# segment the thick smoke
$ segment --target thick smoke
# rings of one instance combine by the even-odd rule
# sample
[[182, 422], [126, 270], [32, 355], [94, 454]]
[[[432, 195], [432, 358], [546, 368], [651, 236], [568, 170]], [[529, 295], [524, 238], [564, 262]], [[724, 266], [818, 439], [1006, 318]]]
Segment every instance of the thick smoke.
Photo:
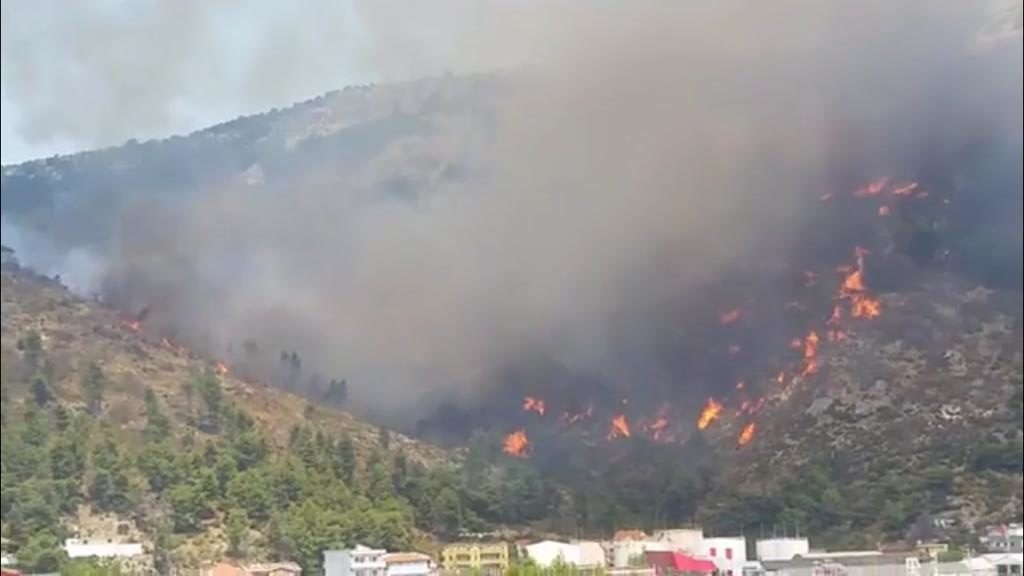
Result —
[[734, 270], [774, 266], [796, 245], [817, 195], [895, 170], [912, 176], [934, 154], [952, 154], [979, 139], [1021, 139], [1021, 61], [1019, 37], [999, 48], [978, 43], [978, 10], [963, 2], [601, 3], [372, 3], [357, 8], [374, 43], [374, 65], [387, 75], [512, 65], [493, 138], [475, 150], [473, 176], [421, 190], [417, 204], [368, 198], [366, 182], [314, 172], [285, 185], [213, 187], [186, 200], [139, 198], [127, 208], [104, 274], [105, 297], [133, 310], [149, 309], [148, 322], [175, 329], [180, 338], [243, 363], [246, 339], [268, 353], [250, 363], [270, 375], [280, 350], [299, 350], [304, 365], [328, 377], [346, 377], [360, 406], [389, 415], [419, 413], [452, 396], [473, 400], [509, 365], [543, 359], [626, 386], [682, 380], [679, 370], [658, 364], [652, 332], [644, 329], [652, 310], [712, 306], [697, 299], [714, 280]]
[[366, 75], [359, 67], [362, 42], [349, 7], [344, 2], [325, 0], [304, 3], [300, 10], [274, 1], [199, 0], [130, 2], [98, 0], [76, 2], [15, 0], [2, 4], [2, 68], [6, 122], [15, 122], [17, 136], [32, 144], [66, 140], [85, 147], [118, 144], [129, 138], [147, 138], [185, 127], [200, 128], [195, 122], [285, 104], [336, 87], [339, 82]]

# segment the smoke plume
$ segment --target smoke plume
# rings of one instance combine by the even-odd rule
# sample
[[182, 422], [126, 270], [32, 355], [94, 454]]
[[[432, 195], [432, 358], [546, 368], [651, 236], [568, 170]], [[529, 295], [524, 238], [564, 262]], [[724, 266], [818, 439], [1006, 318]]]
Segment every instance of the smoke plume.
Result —
[[[173, 329], [179, 338], [271, 375], [280, 350], [297, 350], [308, 370], [348, 380], [360, 407], [395, 417], [419, 414], [445, 399], [467, 401], [492, 387], [504, 368], [541, 359], [624, 386], [679, 385], [686, 371], [664, 359], [666, 316], [681, 335], [690, 327], [672, 311], [705, 307], [706, 288], [734, 270], [777, 267], [801, 242], [817, 196], [894, 170], [915, 178], [927, 164], [955, 159], [977, 142], [1018, 143], [1021, 137], [1021, 61], [1019, 36], [1008, 45], [978, 41], [983, 14], [964, 2], [820, 2], [795, 0], [779, 3], [442, 2], [357, 4], [356, 11], [373, 45], [370, 63], [386, 77], [500, 67], [507, 92], [496, 105], [496, 129], [469, 152], [473, 171], [462, 180], [438, 180], [418, 191], [415, 203], [371, 197], [367, 180], [314, 169], [293, 180], [258, 187], [219, 183], [180, 197], [136, 195], [122, 210], [113, 240], [100, 247], [102, 295], [132, 311], [149, 310], [148, 323]], [[138, 77], [110, 93], [111, 103], [137, 97]], [[37, 116], [55, 124], [54, 103], [43, 100]], [[268, 354], [247, 360], [241, 350], [247, 340]], [[162, 99], [175, 92], [174, 85], [148, 86]], [[97, 118], [105, 130], [118, 131], [116, 120]], [[1021, 192], [1016, 190], [999, 183], [1001, 199]]]

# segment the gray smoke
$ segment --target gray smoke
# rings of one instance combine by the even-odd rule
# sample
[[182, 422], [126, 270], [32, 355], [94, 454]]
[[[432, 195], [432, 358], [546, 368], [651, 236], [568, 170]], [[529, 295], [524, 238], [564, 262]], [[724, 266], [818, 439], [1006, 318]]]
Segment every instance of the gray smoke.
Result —
[[[896, 169], [912, 174], [927, 149], [938, 140], [997, 133], [1020, 139], [1021, 63], [1019, 36], [995, 48], [978, 42], [978, 9], [962, 2], [845, 2], [717, 3], [495, 2], [358, 3], [356, 7], [373, 47], [371, 64], [385, 76], [515, 66], [502, 77], [511, 90], [499, 104], [496, 134], [472, 153], [476, 169], [467, 181], [431, 185], [412, 204], [368, 198], [366, 182], [314, 171], [286, 185], [220, 185], [183, 199], [137, 197], [124, 211], [115, 246], [105, 253], [104, 295], [132, 309], [150, 308], [153, 322], [173, 326], [182, 338], [220, 354], [248, 338], [270, 351], [299, 350], [304, 364], [329, 377], [347, 377], [361, 406], [393, 415], [423, 412], [445, 397], [472, 397], [492, 384], [496, 369], [541, 354], [567, 367], [624, 383], [637, 378], [676, 378], [679, 374], [659, 374], [640, 344], [623, 349], [621, 326], [652, 309], [690, 300], [695, 291], [731, 269], [769, 265], [793, 245], [813, 198], [832, 189], [837, 168], [867, 179]], [[167, 85], [152, 88], [161, 99], [176, 91]], [[134, 97], [135, 82], [112, 99]]]

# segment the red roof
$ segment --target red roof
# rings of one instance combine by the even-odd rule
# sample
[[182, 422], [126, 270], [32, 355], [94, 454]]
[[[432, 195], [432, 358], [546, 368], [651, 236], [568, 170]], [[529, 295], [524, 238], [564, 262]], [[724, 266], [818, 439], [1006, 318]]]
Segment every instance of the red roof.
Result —
[[689, 556], [680, 552], [664, 551], [646, 551], [645, 556], [648, 565], [661, 571], [695, 573], [713, 573], [716, 569], [715, 564], [709, 560], [699, 559]]

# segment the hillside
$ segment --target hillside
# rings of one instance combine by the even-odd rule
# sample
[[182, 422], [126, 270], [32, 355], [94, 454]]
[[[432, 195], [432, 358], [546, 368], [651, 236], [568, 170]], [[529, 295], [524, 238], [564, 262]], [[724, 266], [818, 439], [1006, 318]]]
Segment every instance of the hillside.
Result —
[[818, 373], [783, 386], [769, 401], [759, 418], [758, 441], [734, 456], [706, 502], [704, 515], [710, 521], [733, 527], [800, 530], [827, 544], [864, 545], [898, 538], [923, 539], [936, 536], [929, 519], [939, 515], [954, 521], [961, 537], [977, 525], [1007, 521], [1022, 516], [1022, 408], [1022, 325], [1020, 293], [989, 290], [939, 275], [924, 278], [916, 288], [883, 295], [884, 313], [876, 320], [858, 325], [839, 342], [822, 344]]
[[[217, 371], [216, 364], [181, 349], [146, 340], [116, 313], [70, 295], [60, 284], [7, 265], [2, 275], [3, 457], [3, 535], [13, 541], [21, 560], [42, 569], [54, 568], [53, 536], [128, 537], [145, 541], [152, 561], [188, 566], [220, 557], [229, 545], [246, 556], [287, 555], [312, 563], [327, 539], [356, 537], [400, 547], [428, 534], [415, 531], [409, 499], [393, 500], [395, 489], [380, 484], [394, 475], [404, 497], [409, 495], [403, 474], [426, 474], [426, 469], [447, 470], [455, 457], [439, 449], [359, 421], [347, 413]], [[332, 509], [336, 514], [359, 513], [363, 520], [338, 531], [320, 524], [315, 535], [300, 536], [304, 522], [329, 522]], [[317, 506], [321, 515], [314, 519], [308, 506]], [[428, 529], [432, 521], [422, 517], [418, 525]], [[318, 544], [307, 544], [301, 537], [315, 537]], [[53, 514], [64, 517], [62, 529]]]

